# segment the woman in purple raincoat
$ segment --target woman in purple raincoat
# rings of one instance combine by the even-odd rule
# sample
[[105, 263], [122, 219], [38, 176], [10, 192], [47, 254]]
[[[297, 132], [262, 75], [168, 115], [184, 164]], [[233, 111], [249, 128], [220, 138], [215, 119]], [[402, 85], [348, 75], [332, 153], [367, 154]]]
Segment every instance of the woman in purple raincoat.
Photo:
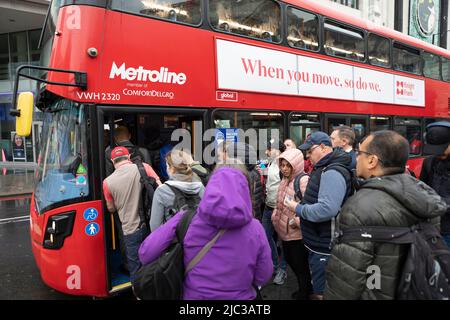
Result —
[[[184, 300], [218, 299], [223, 300], [251, 300], [257, 297], [255, 286], [261, 286], [270, 280], [273, 270], [270, 248], [263, 228], [260, 222], [253, 218], [252, 207], [248, 178], [243, 172], [246, 172], [245, 166], [234, 165], [234, 168], [225, 166], [215, 170], [210, 179], [196, 213], [192, 220], [184, 240], [184, 261], [186, 266], [203, 247], [208, 242], [217, 234], [220, 229], [227, 229], [206, 254], [185, 277], [183, 295]], [[157, 259], [175, 237], [176, 226], [185, 212], [181, 211], [147, 237], [139, 249], [139, 256], [143, 265], [150, 263]]]

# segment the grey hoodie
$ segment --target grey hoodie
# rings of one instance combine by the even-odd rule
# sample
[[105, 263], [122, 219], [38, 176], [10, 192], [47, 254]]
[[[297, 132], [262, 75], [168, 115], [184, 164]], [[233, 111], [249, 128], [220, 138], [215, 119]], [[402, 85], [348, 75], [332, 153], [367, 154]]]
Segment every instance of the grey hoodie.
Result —
[[197, 181], [189, 182], [174, 180], [168, 180], [163, 184], [156, 189], [154, 194], [151, 213], [150, 226], [151, 231], [153, 231], [161, 225], [171, 217], [169, 213], [175, 199], [175, 195], [170, 188], [166, 184], [173, 186], [188, 194], [198, 194], [202, 199], [204, 191], [204, 187], [202, 183]]

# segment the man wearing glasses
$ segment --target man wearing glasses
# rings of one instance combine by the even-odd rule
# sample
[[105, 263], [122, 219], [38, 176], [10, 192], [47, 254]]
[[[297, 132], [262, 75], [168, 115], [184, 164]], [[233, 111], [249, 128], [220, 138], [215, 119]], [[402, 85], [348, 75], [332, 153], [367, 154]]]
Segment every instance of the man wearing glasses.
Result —
[[[430, 219], [433, 223], [438, 222], [438, 217], [446, 212], [446, 204], [431, 188], [411, 176], [404, 173], [409, 154], [409, 143], [403, 136], [393, 131], [386, 130], [374, 132], [362, 141], [357, 152], [356, 174], [365, 181], [360, 186], [358, 192], [347, 200], [342, 209], [338, 219], [339, 229], [344, 231], [348, 228], [369, 226], [394, 227], [411, 227], [421, 220]], [[325, 299], [395, 299], [398, 284], [401, 274], [401, 263], [406, 255], [408, 246], [389, 243], [378, 243], [370, 241], [357, 241], [355, 242], [340, 242], [333, 247], [326, 271], [326, 280]], [[378, 285], [374, 285], [367, 280], [373, 273], [373, 269], [379, 278]]]
[[334, 231], [334, 221], [343, 203], [351, 193], [352, 177], [349, 167], [351, 160], [351, 156], [340, 148], [333, 150], [330, 137], [324, 132], [317, 131], [311, 134], [299, 148], [306, 153], [314, 167], [310, 175], [310, 180], [301, 203], [292, 200], [289, 204], [290, 208], [300, 217], [302, 234], [305, 245], [309, 253], [308, 257], [312, 279], [314, 299], [321, 299], [325, 286], [325, 269], [331, 249], [331, 236]]

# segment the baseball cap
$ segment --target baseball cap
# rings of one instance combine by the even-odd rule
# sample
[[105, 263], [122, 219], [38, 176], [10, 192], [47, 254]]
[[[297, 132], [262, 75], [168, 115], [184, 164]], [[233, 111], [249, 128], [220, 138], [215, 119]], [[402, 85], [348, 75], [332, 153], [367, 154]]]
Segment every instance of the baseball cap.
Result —
[[122, 146], [118, 146], [113, 149], [111, 153], [111, 161], [114, 161], [116, 158], [125, 156], [129, 155], [129, 152], [127, 148]]
[[304, 142], [299, 148], [300, 150], [305, 151], [309, 149], [314, 145], [318, 145], [323, 144], [330, 147], [332, 146], [331, 139], [327, 133], [320, 131], [316, 131], [311, 134]]
[[450, 143], [450, 122], [441, 121], [443, 122], [437, 122], [429, 124], [426, 128], [424, 151], [425, 154], [438, 155], [442, 155], [447, 148]]

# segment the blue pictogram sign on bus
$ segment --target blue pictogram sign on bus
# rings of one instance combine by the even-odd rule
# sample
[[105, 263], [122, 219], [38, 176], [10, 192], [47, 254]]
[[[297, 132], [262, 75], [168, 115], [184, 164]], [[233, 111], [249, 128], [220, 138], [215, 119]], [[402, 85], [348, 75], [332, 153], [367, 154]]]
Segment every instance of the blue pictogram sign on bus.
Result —
[[85, 228], [85, 233], [90, 236], [94, 236], [99, 232], [99, 228], [100, 229], [98, 224], [94, 222], [90, 222]]
[[94, 208], [87, 208], [89, 209], [85, 210], [83, 216], [86, 221], [93, 221], [97, 219], [98, 215], [98, 211]]

